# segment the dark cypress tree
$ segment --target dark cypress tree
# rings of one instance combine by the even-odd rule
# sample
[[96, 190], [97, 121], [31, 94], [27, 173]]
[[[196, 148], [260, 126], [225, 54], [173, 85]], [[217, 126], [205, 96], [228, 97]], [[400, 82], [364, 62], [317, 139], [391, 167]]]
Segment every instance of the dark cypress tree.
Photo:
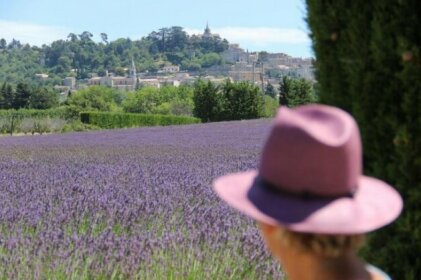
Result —
[[10, 109], [14, 108], [12, 107], [14, 99], [14, 91], [11, 85], [5, 82], [2, 86], [1, 91], [2, 98], [2, 102], [0, 103], [1, 109]]
[[6, 103], [5, 99], [6, 83], [3, 83], [3, 84], [0, 89], [0, 109], [5, 109], [5, 101]]
[[286, 106], [290, 105], [288, 103], [289, 83], [289, 79], [287, 76], [283, 76], [282, 79], [279, 84], [279, 104], [282, 106]]
[[30, 94], [31, 96], [31, 90], [28, 84], [24, 83], [18, 83], [13, 100], [12, 105], [13, 109], [27, 108], [29, 104]]
[[220, 101], [219, 90], [217, 86], [210, 81], [206, 82], [202, 80], [198, 80], [194, 86], [194, 92], [193, 99], [194, 105], [193, 116], [200, 118], [204, 122], [216, 121], [219, 120], [220, 108]]
[[268, 95], [273, 98], [276, 98], [276, 92], [275, 88], [272, 84], [268, 82], [268, 83], [265, 90], [265, 94]]
[[381, 178], [396, 187], [404, 198], [405, 210], [397, 222], [385, 229], [375, 232], [369, 239], [368, 245], [363, 252], [368, 261], [380, 266], [390, 273], [394, 279], [418, 280], [421, 273], [421, 259], [418, 254], [421, 250], [421, 209], [420, 205], [421, 191], [421, 38], [418, 31], [421, 24], [421, 2], [414, 0], [333, 1], [329, 0], [307, 0], [308, 18], [316, 61], [316, 77], [318, 81], [321, 102], [341, 107], [354, 115], [360, 126], [364, 148], [364, 165], [366, 174]]
[[28, 106], [32, 109], [47, 109], [52, 108], [58, 106], [59, 102], [59, 98], [58, 94], [46, 88], [39, 87], [33, 89], [29, 100]]

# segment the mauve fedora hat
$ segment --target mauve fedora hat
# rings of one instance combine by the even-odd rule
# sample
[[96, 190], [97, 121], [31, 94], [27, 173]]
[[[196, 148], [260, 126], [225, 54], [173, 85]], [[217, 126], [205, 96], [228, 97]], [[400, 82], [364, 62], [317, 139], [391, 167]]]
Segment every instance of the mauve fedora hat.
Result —
[[263, 149], [258, 170], [254, 170], [226, 175], [218, 178], [213, 183], [214, 191], [230, 205], [256, 220], [274, 225], [280, 225], [293, 231], [327, 234], [357, 234], [371, 231], [386, 225], [398, 217], [403, 205], [400, 195], [388, 184], [378, 179], [362, 175], [362, 152], [360, 136], [357, 124], [349, 114], [337, 108], [323, 105], [308, 105], [290, 109], [281, 106], [274, 120], [270, 134]]

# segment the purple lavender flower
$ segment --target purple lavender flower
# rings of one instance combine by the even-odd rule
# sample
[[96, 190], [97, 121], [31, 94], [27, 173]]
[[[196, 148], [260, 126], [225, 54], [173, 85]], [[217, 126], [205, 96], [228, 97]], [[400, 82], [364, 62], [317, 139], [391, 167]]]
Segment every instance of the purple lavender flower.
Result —
[[109, 278], [113, 275], [141, 279], [162, 279], [171, 275], [178, 280], [187, 277], [210, 279], [279, 279], [283, 275], [279, 267], [267, 253], [254, 222], [232, 210], [218, 199], [211, 189], [211, 180], [225, 173], [256, 168], [261, 149], [270, 124], [268, 119], [182, 126], [145, 128], [29, 137], [6, 137], [0, 139], [0, 264], [0, 278], [11, 278], [42, 279], [49, 275], [61, 275], [65, 278], [102, 277]]

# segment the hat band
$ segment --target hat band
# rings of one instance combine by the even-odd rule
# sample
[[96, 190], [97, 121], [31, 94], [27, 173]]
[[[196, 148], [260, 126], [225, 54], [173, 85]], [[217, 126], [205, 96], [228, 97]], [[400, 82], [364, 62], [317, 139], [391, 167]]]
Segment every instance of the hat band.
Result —
[[280, 187], [273, 184], [267, 181], [258, 175], [255, 180], [254, 184], [257, 185], [270, 192], [279, 195], [290, 196], [303, 199], [328, 199], [349, 198], [353, 198], [355, 193], [355, 191], [346, 193], [345, 194], [335, 195], [326, 195], [316, 194], [309, 192], [306, 191], [302, 192], [293, 192]]

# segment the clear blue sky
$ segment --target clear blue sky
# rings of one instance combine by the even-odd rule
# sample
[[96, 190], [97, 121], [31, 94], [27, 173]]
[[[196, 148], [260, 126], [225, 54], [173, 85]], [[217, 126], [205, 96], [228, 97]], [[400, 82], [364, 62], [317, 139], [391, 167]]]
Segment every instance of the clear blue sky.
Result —
[[72, 32], [78, 34], [84, 31], [90, 31], [98, 41], [99, 34], [103, 32], [108, 34], [109, 39], [113, 40], [122, 37], [128, 37], [135, 40], [145, 36], [149, 33], [162, 27], [179, 26], [184, 27], [189, 33], [202, 32], [208, 21], [212, 32], [217, 33], [226, 38], [232, 43], [239, 43], [242, 48], [254, 51], [265, 50], [271, 52], [282, 52], [295, 56], [307, 57], [312, 56], [311, 45], [305, 20], [305, 7], [304, 0], [260, 0], [256, 1], [236, 0], [101, 0], [0, 0], [0, 37], [10, 41], [13, 37], [25, 43], [36, 44], [48, 43], [58, 39], [65, 39], [68, 33]]

